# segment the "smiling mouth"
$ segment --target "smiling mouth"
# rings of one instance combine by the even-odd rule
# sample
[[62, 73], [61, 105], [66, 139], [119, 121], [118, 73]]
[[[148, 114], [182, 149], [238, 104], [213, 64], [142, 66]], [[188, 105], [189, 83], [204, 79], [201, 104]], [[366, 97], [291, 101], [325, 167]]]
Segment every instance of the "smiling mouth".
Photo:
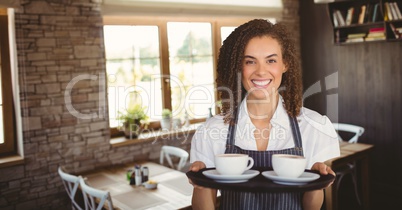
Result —
[[268, 79], [270, 80], [251, 80], [252, 83], [257, 86], [265, 86], [269, 85], [272, 81], [272, 79]]

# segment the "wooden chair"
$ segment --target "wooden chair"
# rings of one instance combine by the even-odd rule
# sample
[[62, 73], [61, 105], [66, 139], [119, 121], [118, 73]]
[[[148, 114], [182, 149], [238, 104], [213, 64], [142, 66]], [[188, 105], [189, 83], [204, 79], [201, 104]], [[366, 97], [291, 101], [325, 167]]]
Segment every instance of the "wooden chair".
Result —
[[175, 156], [179, 158], [179, 160], [176, 167], [177, 170], [182, 170], [183, 168], [186, 164], [189, 157], [189, 156], [188, 152], [180, 148], [172, 146], [168, 146], [164, 145], [166, 146], [162, 146], [160, 154], [160, 164], [162, 164], [163, 165], [165, 157], [168, 163], [171, 168], [175, 168], [171, 158], [171, 156]]
[[107, 191], [100, 190], [92, 187], [86, 184], [84, 179], [80, 176], [79, 175], [80, 181], [80, 186], [82, 190], [84, 198], [85, 204], [85, 209], [88, 210], [102, 210], [105, 205], [107, 209], [112, 210], [114, 209], [113, 206], [112, 200], [109, 192]]
[[[338, 133], [339, 141], [346, 141], [350, 143], [357, 143], [360, 136], [364, 133], [365, 129], [363, 127], [355, 125], [342, 123], [333, 123], [333, 125], [335, 129]], [[345, 175], [349, 174], [351, 175], [355, 193], [358, 204], [361, 205], [361, 201], [359, 195], [357, 184], [356, 175], [356, 162], [351, 162], [353, 163], [348, 163], [345, 167], [336, 170], [336, 179], [334, 183], [333, 182], [333, 187], [335, 187], [336, 191], [335, 190], [337, 198], [338, 197], [340, 184]], [[342, 138], [339, 134], [339, 132], [346, 132], [351, 133], [354, 135], [348, 140], [346, 140]]]
[[78, 191], [78, 189], [80, 182], [79, 177], [69, 174], [63, 171], [63, 170], [60, 166], [58, 169], [58, 173], [62, 179], [63, 184], [68, 195], [72, 203], [72, 209], [74, 209], [83, 210], [83, 209], [78, 203], [75, 198]]

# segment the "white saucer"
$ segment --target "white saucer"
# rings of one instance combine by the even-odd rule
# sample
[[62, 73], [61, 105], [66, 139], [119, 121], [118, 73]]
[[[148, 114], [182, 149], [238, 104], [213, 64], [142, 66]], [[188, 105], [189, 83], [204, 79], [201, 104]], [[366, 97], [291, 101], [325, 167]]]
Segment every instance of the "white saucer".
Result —
[[253, 178], [259, 174], [260, 172], [257, 170], [248, 170], [243, 173], [244, 174], [238, 175], [222, 175], [217, 172], [217, 170], [208, 170], [201, 172], [207, 177], [213, 179], [217, 182], [224, 183], [238, 183], [245, 182], [252, 178]]
[[305, 172], [300, 176], [296, 178], [280, 177], [273, 171], [265, 171], [261, 174], [265, 177], [272, 180], [274, 182], [279, 184], [290, 185], [302, 185], [320, 178], [320, 175], [315, 173], [307, 172]]

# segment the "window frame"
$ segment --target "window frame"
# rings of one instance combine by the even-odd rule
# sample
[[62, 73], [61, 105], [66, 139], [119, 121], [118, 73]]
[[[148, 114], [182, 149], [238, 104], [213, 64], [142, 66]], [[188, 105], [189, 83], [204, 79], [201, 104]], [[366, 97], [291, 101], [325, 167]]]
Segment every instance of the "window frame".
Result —
[[[215, 80], [217, 75], [216, 68], [219, 51], [222, 41], [220, 28], [226, 26], [238, 26], [254, 18], [246, 17], [221, 17], [217, 18], [205, 17], [183, 17], [139, 16], [103, 16], [103, 25], [150, 25], [157, 26], [159, 30], [160, 65], [162, 75], [170, 75], [169, 51], [168, 44], [167, 22], [207, 22], [211, 24], [212, 47], [213, 61], [213, 67], [214, 87], [216, 90], [217, 86]], [[161, 80], [163, 108], [171, 109], [171, 92], [169, 78], [164, 80]], [[121, 136], [123, 133], [116, 128], [111, 127], [111, 137]], [[152, 121], [148, 127], [150, 129], [160, 129], [160, 121]], [[191, 119], [190, 124], [204, 122], [206, 118], [201, 118], [197, 119]], [[219, 98], [217, 93], [215, 90], [215, 99]], [[218, 110], [216, 107], [215, 114]]]
[[14, 107], [12, 89], [11, 64], [10, 56], [9, 33], [9, 29], [7, 9], [5, 8], [0, 8], [0, 45], [1, 67], [1, 76], [2, 94], [1, 92], [3, 107], [2, 105], [3, 113], [4, 144], [0, 144], [0, 156], [12, 155], [17, 153], [15, 129], [15, 124]]

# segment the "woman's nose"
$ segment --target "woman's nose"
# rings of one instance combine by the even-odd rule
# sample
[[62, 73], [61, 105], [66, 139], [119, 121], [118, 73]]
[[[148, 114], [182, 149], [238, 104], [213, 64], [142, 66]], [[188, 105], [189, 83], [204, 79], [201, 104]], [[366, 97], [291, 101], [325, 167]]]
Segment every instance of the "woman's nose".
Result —
[[268, 71], [267, 66], [259, 64], [258, 64], [256, 68], [256, 74], [260, 75], [264, 75], [267, 74]]

